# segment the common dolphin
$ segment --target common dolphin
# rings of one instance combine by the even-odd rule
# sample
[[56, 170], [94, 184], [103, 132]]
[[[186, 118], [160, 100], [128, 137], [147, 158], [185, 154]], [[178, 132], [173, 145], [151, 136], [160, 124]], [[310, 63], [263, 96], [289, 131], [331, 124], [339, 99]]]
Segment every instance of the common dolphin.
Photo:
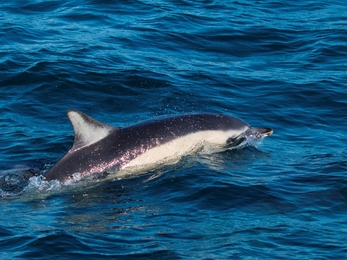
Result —
[[45, 175], [46, 181], [57, 180], [63, 183], [69, 180], [73, 180], [75, 176], [84, 177], [93, 173], [116, 172], [129, 167], [136, 167], [153, 164], [172, 159], [178, 159], [201, 148], [207, 144], [214, 145], [225, 148], [238, 143], [248, 135], [257, 135], [263, 137], [273, 134], [272, 128], [252, 128], [245, 122], [235, 117], [219, 114], [192, 114], [148, 121], [123, 128], [119, 128], [102, 123], [79, 111], [69, 110], [67, 114], [74, 131], [74, 142], [72, 147]]

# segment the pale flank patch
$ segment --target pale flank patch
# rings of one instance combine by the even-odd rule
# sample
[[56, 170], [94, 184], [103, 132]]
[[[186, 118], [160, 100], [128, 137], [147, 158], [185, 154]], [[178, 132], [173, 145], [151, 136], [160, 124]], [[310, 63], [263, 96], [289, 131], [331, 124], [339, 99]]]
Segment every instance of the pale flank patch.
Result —
[[203, 131], [190, 134], [173, 140], [169, 142], [151, 149], [132, 160], [122, 168], [135, 167], [140, 167], [140, 168], [151, 165], [155, 166], [157, 164], [168, 164], [175, 163], [180, 160], [182, 156], [194, 153], [202, 149], [206, 144], [218, 146], [225, 146], [228, 138], [232, 136], [237, 136], [243, 132], [243, 129], [238, 131], [233, 130], [227, 131]]

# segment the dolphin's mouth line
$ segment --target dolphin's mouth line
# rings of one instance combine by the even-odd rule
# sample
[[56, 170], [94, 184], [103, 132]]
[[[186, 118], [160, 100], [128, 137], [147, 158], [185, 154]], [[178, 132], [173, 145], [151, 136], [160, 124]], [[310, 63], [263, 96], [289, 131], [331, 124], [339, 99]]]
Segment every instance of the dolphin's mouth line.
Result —
[[251, 127], [253, 128], [249, 128], [245, 133], [245, 137], [246, 136], [253, 139], [263, 138], [268, 136], [272, 134], [273, 134], [273, 129], [264, 127], [255, 128], [257, 127]]
[[273, 132], [274, 132], [272, 128], [252, 128], [257, 131], [261, 134], [265, 136], [269, 136], [273, 134]]

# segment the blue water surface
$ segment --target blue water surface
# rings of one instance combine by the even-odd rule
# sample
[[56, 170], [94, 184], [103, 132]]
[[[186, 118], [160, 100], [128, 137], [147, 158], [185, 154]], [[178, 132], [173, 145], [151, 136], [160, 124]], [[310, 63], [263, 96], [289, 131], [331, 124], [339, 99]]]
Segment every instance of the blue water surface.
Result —
[[[268, 259], [343, 259], [347, 257], [347, 136], [347, 4], [342, 1], [163, 1], [31, 0], [27, 1], [2, 1], [0, 5], [0, 144], [0, 249], [0, 259]], [[40, 178], [73, 144], [73, 131], [65, 114], [68, 109], [80, 110], [103, 122], [122, 127], [159, 116], [207, 112], [237, 116], [253, 126], [272, 127], [275, 133], [258, 146], [207, 155], [193, 155], [185, 157], [177, 164], [160, 168], [135, 177], [106, 181], [83, 182], [70, 185], [44, 181]]]

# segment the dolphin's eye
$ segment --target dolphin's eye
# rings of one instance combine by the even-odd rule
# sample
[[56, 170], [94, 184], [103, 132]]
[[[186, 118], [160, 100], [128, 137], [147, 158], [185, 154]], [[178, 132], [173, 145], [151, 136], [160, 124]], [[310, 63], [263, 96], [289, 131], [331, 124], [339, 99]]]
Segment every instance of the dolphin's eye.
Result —
[[238, 138], [235, 137], [231, 137], [227, 139], [226, 143], [229, 144], [233, 142]]

